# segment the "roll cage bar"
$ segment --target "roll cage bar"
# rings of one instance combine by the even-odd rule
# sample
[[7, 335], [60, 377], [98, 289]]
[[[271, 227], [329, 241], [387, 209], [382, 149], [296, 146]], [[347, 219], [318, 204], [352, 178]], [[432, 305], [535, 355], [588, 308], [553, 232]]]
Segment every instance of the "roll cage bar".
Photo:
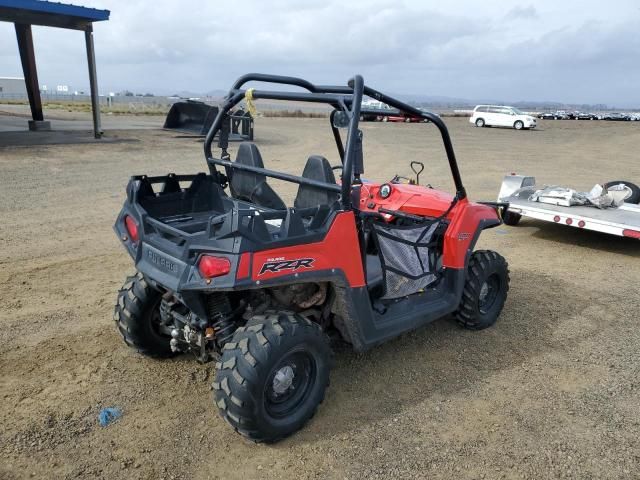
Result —
[[[229, 175], [229, 169], [247, 171], [290, 182], [342, 193], [341, 200], [343, 209], [348, 210], [353, 209], [351, 191], [353, 183], [359, 183], [359, 172], [354, 173], [361, 137], [358, 129], [362, 98], [366, 95], [397, 109], [403, 113], [428, 119], [437, 127], [440, 132], [456, 189], [456, 198], [460, 200], [466, 197], [450, 136], [447, 127], [438, 116], [418, 109], [365, 85], [362, 76], [356, 75], [348, 81], [347, 86], [325, 86], [315, 85], [301, 78], [255, 73], [250, 73], [238, 78], [229, 91], [205, 139], [204, 146], [205, 157], [212, 174], [217, 177], [219, 183], [224, 184], [226, 180], [214, 166], [222, 166]], [[334, 107], [331, 117], [331, 127], [342, 163], [341, 185], [332, 184], [262, 168], [231, 162], [228, 152], [228, 134], [224, 120], [230, 110], [245, 98], [247, 90], [241, 88], [250, 81], [297, 86], [308, 92], [294, 92], [259, 90], [254, 89], [251, 93], [253, 99], [263, 99], [325, 103]], [[339, 130], [335, 126], [333, 120], [337, 111], [345, 112], [349, 119], [346, 146], [342, 141]], [[213, 138], [221, 131], [218, 145], [222, 151], [221, 158], [214, 158], [212, 152]]]

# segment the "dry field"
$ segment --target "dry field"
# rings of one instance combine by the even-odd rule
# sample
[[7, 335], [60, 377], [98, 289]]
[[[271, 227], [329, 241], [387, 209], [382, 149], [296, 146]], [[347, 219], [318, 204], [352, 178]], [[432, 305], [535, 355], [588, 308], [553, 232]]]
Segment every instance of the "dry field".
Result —
[[[158, 130], [113, 132], [139, 141], [122, 144], [0, 148], [0, 402], [0, 478], [289, 479], [449, 478], [453, 479], [640, 478], [640, 294], [640, 242], [525, 220], [516, 228], [502, 226], [483, 235], [479, 246], [500, 251], [511, 264], [511, 292], [499, 322], [491, 329], [477, 333], [463, 331], [447, 318], [361, 355], [339, 350], [327, 398], [310, 424], [295, 436], [274, 446], [253, 445], [232, 432], [218, 416], [210, 398], [213, 364], [200, 365], [187, 356], [163, 362], [141, 357], [124, 346], [111, 319], [115, 293], [133, 266], [110, 228], [124, 198], [124, 188], [130, 174], [204, 171], [200, 142]], [[595, 182], [617, 179], [640, 180], [640, 123], [550, 121], [533, 132], [472, 128], [464, 118], [448, 120], [464, 178], [471, 199], [494, 200], [503, 174], [512, 171], [535, 174], [540, 182], [557, 182], [588, 190]], [[369, 124], [364, 124], [366, 177], [387, 180], [395, 173], [409, 173], [409, 160], [426, 162], [425, 181], [451, 191], [451, 181], [435, 127], [423, 124]], [[268, 167], [300, 173], [309, 154], [319, 153], [337, 161], [326, 120], [258, 119], [257, 142]], [[120, 420], [106, 428], [98, 426], [97, 414], [103, 406], [119, 406], [124, 412]], [[287, 184], [284, 195], [291, 199], [294, 190]]]

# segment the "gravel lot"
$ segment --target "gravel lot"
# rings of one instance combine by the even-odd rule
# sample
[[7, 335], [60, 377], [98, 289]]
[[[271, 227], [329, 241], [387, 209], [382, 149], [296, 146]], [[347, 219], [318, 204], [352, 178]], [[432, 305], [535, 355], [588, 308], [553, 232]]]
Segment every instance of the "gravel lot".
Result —
[[[131, 174], [204, 171], [200, 142], [158, 130], [112, 132], [138, 141], [120, 144], [0, 148], [0, 245], [0, 340], [4, 346], [0, 351], [0, 478], [191, 478], [195, 479], [304, 478], [598, 479], [640, 478], [640, 332], [637, 321], [640, 308], [640, 242], [525, 220], [516, 228], [503, 226], [483, 234], [479, 247], [497, 250], [509, 260], [512, 278], [508, 302], [496, 327], [477, 333], [463, 331], [447, 318], [361, 355], [339, 350], [327, 397], [313, 421], [297, 435], [274, 446], [253, 445], [232, 432], [218, 416], [210, 398], [213, 364], [200, 365], [188, 357], [159, 362], [138, 356], [124, 345], [111, 320], [115, 293], [133, 266], [110, 228], [123, 200], [126, 181]], [[583, 190], [606, 180], [626, 179], [640, 183], [640, 123], [544, 121], [536, 132], [472, 128], [465, 119], [448, 119], [466, 187], [472, 200], [494, 200], [503, 174], [513, 171], [537, 175], [539, 183], [564, 183]], [[424, 181], [444, 189], [453, 189], [435, 127], [423, 124], [364, 124], [366, 177], [379, 180], [410, 173], [409, 160], [426, 161]], [[268, 167], [300, 174], [308, 154], [320, 153], [337, 162], [326, 120], [257, 119], [257, 142]], [[98, 425], [97, 414], [104, 405], [121, 407], [123, 417], [105, 429]], [[285, 184], [284, 196], [291, 200], [294, 189]]]

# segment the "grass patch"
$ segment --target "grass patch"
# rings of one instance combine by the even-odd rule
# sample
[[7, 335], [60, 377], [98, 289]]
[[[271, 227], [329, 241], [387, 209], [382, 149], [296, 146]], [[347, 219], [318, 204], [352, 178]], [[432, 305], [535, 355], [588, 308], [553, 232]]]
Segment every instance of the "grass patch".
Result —
[[[102, 114], [124, 115], [166, 115], [171, 105], [150, 103], [149, 104], [132, 102], [128, 104], [117, 104], [110, 107], [104, 105], [100, 105], [100, 110]], [[43, 108], [51, 110], [58, 110], [72, 112], [88, 113], [92, 111], [91, 102], [44, 101]], [[29, 105], [28, 100], [6, 100], [2, 99], [1, 103], [11, 105]]]

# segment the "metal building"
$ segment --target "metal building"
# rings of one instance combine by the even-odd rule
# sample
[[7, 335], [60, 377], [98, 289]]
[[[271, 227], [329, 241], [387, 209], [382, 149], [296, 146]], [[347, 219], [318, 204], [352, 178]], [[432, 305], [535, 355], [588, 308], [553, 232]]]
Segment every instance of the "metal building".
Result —
[[83, 7], [40, 0], [0, 0], [0, 20], [14, 23], [27, 93], [29, 100], [32, 116], [29, 126], [30, 130], [49, 129], [49, 122], [44, 121], [36, 65], [31, 25], [38, 25], [84, 31], [90, 83], [94, 131], [94, 137], [99, 138], [102, 134], [98, 97], [98, 91], [93, 38], [93, 22], [100, 21], [105, 21], [109, 19], [110, 11]]
[[24, 78], [16, 77], [0, 77], [0, 97], [5, 96], [9, 96], [13, 95], [17, 96], [26, 94], [25, 80]]

